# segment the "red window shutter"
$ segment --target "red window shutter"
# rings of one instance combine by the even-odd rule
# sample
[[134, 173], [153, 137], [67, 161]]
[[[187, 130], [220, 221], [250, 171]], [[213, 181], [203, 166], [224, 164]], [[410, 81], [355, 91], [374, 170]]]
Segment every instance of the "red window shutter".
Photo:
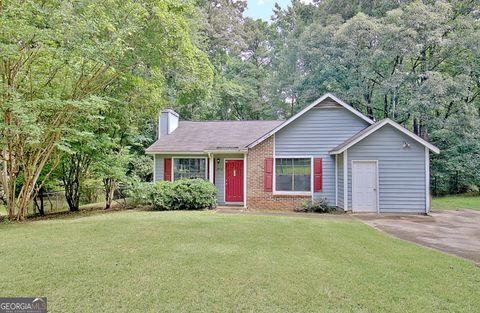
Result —
[[273, 178], [273, 158], [265, 158], [264, 171], [264, 191], [267, 192], [272, 192]]
[[164, 181], [172, 181], [172, 162], [171, 158], [165, 158], [164, 161]]
[[216, 182], [216, 159], [214, 159], [213, 166], [213, 184], [217, 183]]
[[322, 192], [323, 178], [322, 158], [314, 158], [314, 192]]

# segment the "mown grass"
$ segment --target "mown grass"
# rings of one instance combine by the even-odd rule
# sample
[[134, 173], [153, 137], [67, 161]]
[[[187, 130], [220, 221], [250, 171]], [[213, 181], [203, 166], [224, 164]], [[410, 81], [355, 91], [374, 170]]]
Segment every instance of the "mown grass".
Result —
[[49, 312], [351, 312], [477, 312], [480, 307], [480, 269], [466, 261], [387, 236], [357, 221], [344, 218], [330, 219], [243, 215], [223, 215], [210, 212], [149, 212], [126, 211], [71, 219], [39, 221], [22, 224], [0, 225], [0, 257], [2, 264], [0, 275], [1, 296], [48, 296]]
[[[46, 211], [45, 216], [33, 215], [27, 215], [25, 219], [36, 219], [61, 218], [70, 217], [74, 218], [79, 216], [86, 215], [100, 214], [105, 207], [106, 201], [96, 202], [97, 203], [84, 204], [80, 206], [80, 210], [77, 212], [70, 212], [68, 207], [61, 208], [55, 211]], [[129, 199], [116, 200], [112, 202], [111, 207], [113, 210], [131, 207]], [[7, 216], [7, 209], [5, 205], [0, 205], [0, 216]]]
[[441, 210], [454, 210], [465, 209], [480, 210], [480, 196], [476, 195], [455, 195], [451, 196], [436, 197], [432, 199], [432, 209]]

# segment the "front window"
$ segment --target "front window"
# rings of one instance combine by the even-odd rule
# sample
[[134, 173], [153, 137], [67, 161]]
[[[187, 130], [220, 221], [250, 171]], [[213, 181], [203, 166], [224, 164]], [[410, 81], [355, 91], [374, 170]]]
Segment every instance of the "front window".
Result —
[[179, 158], [174, 160], [173, 171], [174, 180], [180, 179], [184, 178], [191, 179], [199, 178], [206, 179], [206, 158]]
[[276, 158], [275, 163], [276, 163], [275, 172], [276, 191], [285, 191], [304, 192], [311, 191], [311, 158]]

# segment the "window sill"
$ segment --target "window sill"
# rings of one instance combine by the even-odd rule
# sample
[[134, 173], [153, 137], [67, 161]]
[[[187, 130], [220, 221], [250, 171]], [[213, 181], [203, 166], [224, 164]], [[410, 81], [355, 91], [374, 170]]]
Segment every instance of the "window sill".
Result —
[[273, 194], [275, 196], [307, 196], [309, 197], [313, 194], [310, 192], [292, 192], [278, 191], [274, 191]]

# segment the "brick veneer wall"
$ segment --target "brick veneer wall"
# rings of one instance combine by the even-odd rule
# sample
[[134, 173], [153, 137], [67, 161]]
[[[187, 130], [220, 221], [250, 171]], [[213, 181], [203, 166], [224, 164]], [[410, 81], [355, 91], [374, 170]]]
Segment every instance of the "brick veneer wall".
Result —
[[249, 150], [247, 157], [247, 206], [249, 210], [292, 210], [299, 206], [303, 201], [311, 199], [311, 196], [297, 196], [273, 195], [273, 192], [264, 192], [264, 166], [265, 158], [269, 157], [273, 157], [273, 135], [253, 148]]

